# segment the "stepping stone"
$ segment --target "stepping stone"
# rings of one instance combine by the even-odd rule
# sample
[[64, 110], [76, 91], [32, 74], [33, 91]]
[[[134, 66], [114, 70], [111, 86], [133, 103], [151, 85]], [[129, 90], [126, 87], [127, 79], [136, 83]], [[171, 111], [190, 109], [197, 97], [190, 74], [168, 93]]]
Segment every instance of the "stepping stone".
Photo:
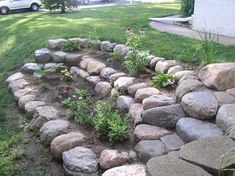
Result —
[[58, 109], [57, 111], [54, 107], [50, 106], [44, 106], [36, 108], [35, 112], [33, 116], [33, 118], [29, 124], [29, 129], [33, 131], [38, 131], [42, 126], [42, 125], [48, 121], [52, 120], [57, 118], [58, 114]]
[[173, 60], [168, 60], [164, 61], [158, 61], [155, 67], [155, 71], [159, 73], [167, 73], [167, 72], [169, 68], [177, 65], [178, 63], [177, 61]]
[[112, 75], [117, 73], [117, 71], [112, 68], [108, 67], [106, 67], [101, 71], [100, 76], [102, 78], [107, 79]]
[[88, 78], [87, 76], [87, 81], [93, 85], [96, 85], [99, 81], [100, 83], [100, 79], [101, 80], [99, 76], [89, 76]]
[[109, 42], [111, 41], [104, 41], [102, 42], [101, 43], [101, 47], [100, 47], [102, 51], [113, 52], [114, 47], [118, 44], [114, 43]]
[[46, 103], [41, 101], [31, 101], [27, 103], [26, 102], [24, 109], [25, 107], [25, 110], [28, 116], [33, 116], [34, 112], [35, 114], [36, 108], [43, 106], [46, 106]]
[[96, 84], [95, 89], [95, 90], [100, 97], [104, 97], [110, 93], [112, 89], [112, 87], [110, 83], [106, 82], [100, 82]]
[[101, 175], [103, 176], [146, 176], [145, 167], [144, 165], [140, 164], [134, 164], [130, 165], [126, 165], [112, 168], [106, 171]]
[[181, 103], [183, 108], [187, 115], [191, 116], [189, 117], [194, 117], [203, 120], [210, 119], [214, 119], [215, 116], [217, 112], [218, 106], [218, 102], [216, 98], [213, 93], [209, 92], [192, 92], [183, 96]]
[[224, 91], [215, 91], [213, 92], [220, 106], [224, 104], [230, 104], [235, 103], [235, 97], [229, 94]]
[[77, 53], [73, 53], [71, 54], [67, 54], [65, 58], [65, 64], [69, 66], [79, 66], [80, 63], [82, 59], [82, 55]]
[[176, 92], [175, 94], [178, 100], [181, 100], [184, 95], [195, 90], [197, 90], [201, 88], [202, 88], [203, 85], [202, 84], [200, 81], [193, 79], [187, 79], [182, 81], [181, 81], [177, 88], [176, 87]]
[[137, 140], [137, 141], [142, 140], [155, 140], [159, 139], [164, 136], [169, 135], [171, 132], [163, 128], [157, 127], [158, 126], [153, 126], [145, 124], [140, 124], [142, 125], [137, 125], [133, 132], [133, 134]]
[[185, 145], [184, 144], [184, 142], [178, 135], [174, 134], [169, 134], [171, 135], [167, 135], [160, 138], [160, 139], [166, 147], [166, 149], [168, 152], [180, 150], [181, 146]]
[[91, 75], [99, 75], [100, 73], [106, 66], [105, 64], [99, 61], [95, 60], [90, 60], [88, 63], [87, 68], [87, 72]]
[[20, 89], [14, 92], [14, 99], [18, 101], [21, 97], [31, 93], [33, 92], [37, 92], [38, 91], [34, 88], [28, 87], [23, 88], [25, 89]]
[[127, 74], [122, 72], [118, 72], [120, 73], [116, 73], [109, 76], [110, 84], [113, 85], [114, 83], [118, 78], [127, 76]]
[[224, 130], [226, 130], [235, 125], [235, 104], [228, 104], [221, 106], [218, 111], [216, 118], [216, 124], [221, 128]]
[[34, 72], [43, 68], [45, 66], [43, 64], [33, 63], [27, 63], [23, 65], [20, 70], [21, 70], [21, 72], [29, 74], [33, 74]]
[[71, 149], [84, 143], [85, 139], [85, 137], [82, 133], [78, 132], [71, 132], [67, 134], [63, 134], [57, 137], [52, 141], [50, 146], [50, 150], [54, 158], [58, 160], [61, 160], [62, 156], [62, 153]]
[[70, 69], [70, 73], [76, 75], [80, 76], [80, 77], [85, 79], [89, 77], [91, 75], [87, 74], [89, 73], [85, 71], [76, 67], [71, 67]]
[[138, 142], [136, 146], [135, 145], [135, 150], [138, 154], [139, 157], [142, 161], [147, 162], [150, 158], [163, 155], [167, 153], [165, 145], [159, 140], [143, 140], [139, 142]]
[[115, 150], [113, 150], [106, 149], [102, 151], [100, 156], [99, 161], [101, 168], [106, 169], [112, 168], [113, 167], [118, 166], [126, 162], [130, 159], [129, 153], [127, 152]]
[[155, 157], [149, 160], [146, 166], [146, 171], [147, 169], [148, 176], [212, 176], [200, 167], [197, 166], [180, 159], [179, 160], [178, 154], [179, 156], [178, 152], [172, 152], [168, 154], [163, 156], [157, 157]]
[[154, 68], [155, 70], [155, 67], [157, 63], [157, 62], [161, 61], [165, 61], [165, 59], [163, 58], [158, 57], [154, 57], [150, 62], [150, 68]]
[[65, 152], [63, 152], [62, 156], [63, 160], [63, 164], [66, 174], [70, 175], [87, 176], [98, 176], [98, 171], [97, 173], [98, 167], [97, 158], [93, 151], [91, 149], [83, 147], [77, 147]]
[[177, 122], [180, 118], [185, 117], [185, 115], [181, 105], [179, 104], [175, 104], [173, 105], [165, 106], [161, 107], [153, 108], [147, 110], [143, 112], [142, 113], [143, 122], [148, 124], [163, 127], [175, 128]]
[[23, 96], [19, 99], [18, 105], [20, 109], [25, 109], [25, 105], [29, 102], [31, 102], [37, 100], [37, 99], [36, 95], [32, 94], [28, 94]]
[[118, 53], [121, 57], [125, 57], [130, 50], [130, 48], [128, 46], [120, 44], [119, 44], [115, 46], [113, 50], [114, 53]]
[[134, 82], [134, 79], [136, 78], [130, 77], [120, 77], [114, 82], [114, 86], [117, 90], [121, 90], [126, 91], [130, 85], [131, 86]]
[[52, 61], [56, 63], [64, 63], [65, 61], [66, 56], [67, 58], [67, 53], [66, 53], [62, 51], [57, 51], [53, 53], [52, 54]]
[[128, 92], [131, 96], [135, 96], [136, 91], [139, 89], [140, 89], [148, 87], [148, 84], [146, 83], [137, 83], [139, 84], [135, 84], [129, 87], [128, 88]]
[[120, 96], [116, 99], [118, 100], [116, 101], [118, 109], [124, 112], [128, 112], [131, 105], [135, 102], [134, 98], [133, 98], [129, 96]]
[[48, 48], [51, 49], [60, 49], [61, 45], [68, 40], [62, 39], [52, 39], [48, 41]]
[[41, 128], [39, 132], [40, 134], [40, 141], [45, 145], [49, 145], [54, 138], [62, 134], [68, 133], [70, 129], [70, 123], [68, 121], [59, 119], [57, 120], [52, 120], [45, 123]]
[[[221, 167], [221, 165], [223, 158], [221, 156], [227, 152], [229, 150], [235, 146], [235, 141], [229, 138], [225, 138], [222, 136], [220, 137], [210, 137], [192, 142], [185, 145], [181, 147], [180, 153], [180, 157], [188, 162], [192, 163], [201, 167], [209, 171], [215, 175], [217, 175]], [[231, 158], [231, 160], [227, 160], [231, 155], [228, 156], [224, 158], [225, 159], [223, 163], [224, 168], [235, 168], [231, 166], [235, 164], [235, 158]]]
[[143, 106], [144, 110], [145, 110], [157, 107], [165, 106], [170, 105], [175, 103], [174, 99], [171, 97], [169, 97], [165, 95], [155, 95], [151, 96], [147, 98], [146, 97], [143, 101]]
[[157, 89], [153, 87], [148, 87], [146, 88], [142, 88], [137, 90], [135, 94], [135, 98], [137, 102], [142, 102], [142, 100], [149, 97], [153, 95], [157, 95], [160, 94], [160, 91]]
[[210, 64], [202, 68], [199, 73], [199, 76], [203, 84], [210, 88], [218, 90], [224, 90], [228, 89], [233, 88], [235, 87], [235, 78], [234, 80], [235, 74], [235, 63], [231, 62], [232, 63], [222, 63]]
[[177, 122], [176, 129], [177, 133], [184, 141], [189, 142], [200, 139], [212, 136], [223, 136], [223, 133], [215, 124], [199, 120], [191, 118], [182, 118]]
[[184, 71], [180, 71], [176, 73], [175, 72], [175, 77], [176, 81], [178, 81], [182, 78], [187, 75], [188, 77], [188, 75], [192, 76], [196, 76], [197, 74], [196, 75], [195, 71], [187, 70], [182, 70]]
[[17, 79], [17, 80], [10, 82], [11, 83], [7, 86], [10, 88], [13, 93], [18, 90], [22, 89], [26, 86], [30, 84], [29, 82], [24, 79]]
[[183, 66], [179, 65], [175, 65], [177, 66], [170, 67], [168, 71], [168, 74], [174, 74], [180, 71], [183, 71], [184, 70]]
[[15, 73], [7, 78], [6, 81], [9, 85], [10, 83], [19, 79], [23, 79], [25, 75], [20, 72], [16, 72], [18, 73]]
[[47, 63], [51, 61], [51, 57], [50, 50], [47, 48], [41, 48], [43, 49], [36, 50], [34, 53], [34, 57], [36, 62], [39, 63]]

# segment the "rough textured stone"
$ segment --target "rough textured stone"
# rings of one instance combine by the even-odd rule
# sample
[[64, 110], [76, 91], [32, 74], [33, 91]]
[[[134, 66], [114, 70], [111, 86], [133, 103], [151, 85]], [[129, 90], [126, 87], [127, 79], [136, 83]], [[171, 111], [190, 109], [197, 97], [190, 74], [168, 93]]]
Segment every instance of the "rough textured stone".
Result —
[[[180, 158], [199, 166], [217, 175], [220, 168], [222, 162], [222, 158], [221, 156], [227, 152], [227, 151], [235, 146], [235, 141], [229, 138], [224, 138], [223, 136], [221, 137], [210, 137], [192, 142], [185, 145], [181, 147], [180, 156]], [[226, 166], [228, 167], [235, 164], [235, 160], [233, 157], [229, 162], [225, 162], [223, 163], [226, 168]], [[224, 158], [226, 159], [223, 161], [227, 161], [228, 157], [232, 155], [228, 156]]]
[[178, 81], [185, 76], [188, 75], [196, 76], [197, 75], [195, 71], [187, 70], [182, 70], [184, 71], [180, 71], [175, 74], [175, 78], [177, 82]]
[[235, 97], [229, 94], [224, 91], [217, 91], [213, 92], [220, 106], [221, 105], [226, 104], [230, 104], [235, 103]]
[[223, 133], [215, 124], [199, 120], [191, 118], [182, 118], [177, 122], [176, 129], [177, 133], [184, 141], [189, 142], [200, 139], [212, 136], [223, 136]]
[[179, 65], [175, 65], [177, 66], [170, 67], [168, 71], [168, 74], [174, 74], [180, 71], [183, 71], [184, 70], [183, 66]]
[[82, 69], [86, 70], [89, 62], [92, 61], [96, 60], [95, 59], [89, 56], [85, 55], [86, 56], [83, 56], [81, 61], [79, 65]]
[[234, 96], [235, 96], [235, 88], [230, 88], [232, 89], [227, 89], [226, 92], [231, 95]]
[[111, 83], [105, 82], [100, 82], [98, 83], [97, 83], [95, 87], [95, 91], [102, 97], [106, 96], [107, 95], [111, 92], [112, 88], [113, 87], [109, 84]]
[[192, 92], [183, 96], [181, 103], [185, 112], [191, 117], [195, 117], [196, 118], [205, 120], [206, 119], [213, 119], [216, 114], [218, 107], [218, 103], [213, 93], [209, 92]]
[[197, 75], [193, 75], [187, 74], [185, 75], [178, 81], [178, 85], [182, 83], [181, 82], [188, 79], [195, 80], [199, 80], [199, 77]]
[[63, 134], [57, 137], [52, 141], [50, 146], [50, 150], [53, 156], [54, 157], [58, 160], [61, 160], [62, 156], [62, 153], [82, 144], [85, 140], [85, 136], [82, 133], [78, 132], [71, 132], [67, 134]]
[[67, 53], [66, 53], [62, 51], [57, 51], [53, 53], [52, 54], [52, 61], [58, 63], [64, 63], [65, 61], [66, 56], [67, 58]]
[[8, 86], [11, 90], [13, 92], [17, 91], [18, 90], [22, 89], [26, 86], [29, 85], [29, 82], [24, 79], [18, 79], [16, 80], [11, 82]]
[[34, 53], [34, 57], [36, 62], [39, 63], [47, 63], [51, 61], [51, 57], [50, 50], [47, 48], [41, 48], [43, 49], [36, 50]]
[[58, 63], [50, 62], [52, 63], [46, 63], [43, 68], [45, 70], [55, 67]]
[[101, 71], [100, 76], [102, 78], [107, 79], [113, 74], [117, 73], [117, 71], [112, 68], [108, 67], [106, 67]]
[[18, 104], [18, 105], [20, 109], [24, 109], [26, 104], [27, 103], [32, 101], [37, 100], [37, 99], [36, 95], [32, 94], [28, 94], [26, 95], [25, 95], [21, 97], [20, 98]]
[[101, 44], [101, 50], [103, 51], [112, 52], [114, 48], [116, 45], [116, 43], [112, 43], [109, 41], [103, 41]]
[[60, 119], [58, 120], [52, 120], [45, 123], [41, 128], [39, 134], [40, 132], [40, 138], [41, 142], [45, 145], [49, 145], [54, 138], [62, 134], [67, 133], [69, 132], [70, 128], [70, 124], [69, 122], [65, 120], [60, 120]]
[[74, 54], [67, 54], [65, 58], [65, 64], [69, 66], [79, 66], [79, 65], [81, 61], [82, 55], [77, 53], [72, 53]]
[[63, 43], [67, 41], [68, 40], [62, 39], [51, 39], [53, 40], [49, 40], [48, 43], [48, 48], [53, 49], [60, 49], [60, 47]]
[[142, 121], [141, 112], [142, 114], [143, 109], [143, 105], [139, 103], [135, 103], [131, 105], [129, 111], [129, 113], [131, 117], [132, 121], [134, 123], [134, 127], [135, 126], [141, 123]]
[[108, 169], [114, 167], [114, 166], [118, 166], [124, 163], [130, 159], [129, 153], [127, 152], [115, 150], [111, 150], [107, 149], [102, 151], [99, 159], [100, 166], [104, 169]]
[[184, 144], [184, 142], [178, 135], [174, 134], [171, 134], [160, 138], [161, 141], [165, 144], [167, 152], [168, 151], [169, 153], [169, 151], [173, 151], [180, 150], [181, 146], [185, 145]]
[[130, 85], [132, 86], [128, 87], [128, 93], [132, 96], [134, 96], [137, 90], [139, 89], [148, 87], [148, 84], [146, 83], [137, 83], [139, 84]]
[[28, 116], [33, 116], [33, 115], [35, 112], [36, 108], [43, 106], [46, 106], [46, 103], [41, 101], [31, 101], [25, 104], [25, 110]]
[[129, 96], [120, 96], [116, 99], [118, 100], [116, 101], [118, 109], [124, 112], [128, 112], [129, 109], [131, 105], [135, 102], [134, 98], [133, 98]]
[[115, 97], [115, 98], [119, 96], [120, 94], [120, 93], [117, 89], [113, 88], [111, 91], [111, 97]]
[[116, 167], [113, 168], [106, 171], [101, 175], [103, 176], [146, 176], [145, 170], [145, 166], [141, 164], [133, 164], [131, 165], [127, 165]]
[[26, 87], [24, 89], [20, 89], [14, 92], [14, 99], [18, 101], [20, 98], [21, 97], [25, 95], [29, 94], [33, 92], [37, 92], [36, 88]]
[[63, 161], [63, 165], [67, 174], [69, 175], [86, 176], [98, 176], [98, 171], [97, 173], [98, 167], [97, 158], [93, 151], [91, 149], [83, 147], [77, 147], [65, 152], [64, 151], [62, 155]]
[[88, 62], [87, 69], [88, 73], [92, 75], [93, 74], [100, 74], [100, 72], [103, 71], [101, 70], [107, 66], [103, 63], [95, 60], [94, 61], [92, 60]]
[[127, 90], [129, 86], [131, 86], [133, 83], [135, 78], [131, 77], [119, 77], [114, 83], [114, 87], [119, 90]]
[[58, 115], [58, 109], [57, 111], [54, 107], [50, 106], [44, 106], [36, 108], [35, 112], [33, 116], [33, 118], [30, 123], [29, 125], [29, 129], [33, 131], [36, 131], [40, 129], [44, 123], [45, 123], [50, 120], [56, 119]]
[[235, 74], [235, 63], [218, 63], [214, 64], [210, 64], [202, 68], [199, 73], [199, 76], [204, 85], [205, 85], [210, 88], [212, 88], [218, 90], [224, 90], [228, 89], [233, 88], [235, 87], [235, 78], [234, 80]]
[[155, 68], [156, 65], [158, 61], [164, 61], [165, 59], [164, 58], [156, 57], [154, 58], [150, 61], [150, 68]]
[[170, 134], [171, 132], [163, 128], [157, 127], [158, 126], [153, 126], [145, 124], [143, 124], [136, 126], [136, 127], [133, 132], [134, 135], [137, 140], [154, 140], [159, 139], [164, 136]]
[[87, 72], [82, 69], [80, 69], [76, 67], [71, 67], [70, 69], [70, 73], [73, 74], [77, 75], [85, 79], [89, 77], [89, 76], [88, 72]]
[[216, 124], [223, 129], [226, 130], [231, 127], [235, 125], [235, 104], [228, 104], [221, 106], [218, 111], [216, 118]]
[[113, 85], [116, 80], [120, 77], [128, 76], [126, 75], [128, 74], [121, 72], [117, 73], [116, 73], [109, 76], [110, 84]]
[[204, 170], [202, 168], [189, 163], [183, 160], [179, 159], [178, 154], [179, 156], [178, 152], [172, 152], [168, 154], [163, 156], [157, 157], [155, 157], [149, 160], [146, 167], [147, 173], [148, 176], [213, 176], [209, 174]]
[[20, 72], [32, 74], [33, 73], [38, 70], [42, 69], [44, 66], [43, 64], [33, 63], [27, 63], [23, 65], [20, 70], [22, 71]]
[[169, 97], [165, 95], [155, 95], [151, 96], [147, 98], [146, 97], [143, 101], [143, 106], [144, 110], [146, 110], [152, 108], [158, 107], [165, 106], [169, 105], [174, 104], [175, 101], [174, 100], [172, 97]]
[[87, 76], [87, 81], [91, 83], [92, 85], [96, 85], [99, 81], [100, 83], [100, 79], [101, 80], [99, 76], [89, 76], [88, 78]]
[[155, 67], [155, 71], [158, 72], [162, 73], [166, 73], [170, 67], [177, 65], [177, 61], [173, 60], [167, 60], [165, 61], [158, 61]]
[[129, 51], [131, 49], [125, 45], [119, 44], [115, 46], [113, 50], [113, 52], [118, 53], [121, 57], [125, 57]]
[[135, 145], [135, 150], [138, 154], [139, 158], [145, 162], [147, 162], [150, 158], [163, 155], [166, 154], [166, 148], [164, 144], [159, 140], [143, 140], [139, 142], [138, 142], [136, 146]]
[[176, 104], [172, 105], [155, 108], [149, 109], [143, 112], [142, 114], [143, 122], [153, 125], [159, 126], [162, 127], [167, 127], [174, 128], [177, 122], [181, 117], [185, 117], [184, 111], [183, 110], [180, 104]]
[[6, 82], [9, 84], [10, 83], [19, 79], [23, 79], [24, 78], [24, 74], [20, 73], [22, 72], [19, 72], [15, 73], [7, 78]]
[[160, 91], [157, 89], [153, 87], [148, 87], [146, 88], [138, 89], [135, 94], [135, 100], [138, 102], [142, 102], [142, 100], [149, 97], [153, 95], [157, 95], [160, 94]]
[[191, 79], [185, 79], [187, 80], [183, 80], [178, 86], [176, 90], [176, 94], [175, 92], [177, 99], [181, 100], [182, 97], [186, 94], [195, 90], [199, 89], [203, 86], [201, 82], [197, 80]]

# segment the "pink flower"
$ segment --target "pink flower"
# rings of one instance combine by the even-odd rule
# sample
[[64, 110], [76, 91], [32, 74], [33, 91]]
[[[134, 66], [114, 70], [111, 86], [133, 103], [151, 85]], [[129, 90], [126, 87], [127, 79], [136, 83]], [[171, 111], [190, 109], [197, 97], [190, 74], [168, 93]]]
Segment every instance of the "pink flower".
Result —
[[132, 29], [130, 28], [129, 27], [126, 31], [127, 34], [129, 35], [134, 34]]
[[140, 29], [139, 32], [141, 34], [145, 34], [145, 30], [144, 29]]

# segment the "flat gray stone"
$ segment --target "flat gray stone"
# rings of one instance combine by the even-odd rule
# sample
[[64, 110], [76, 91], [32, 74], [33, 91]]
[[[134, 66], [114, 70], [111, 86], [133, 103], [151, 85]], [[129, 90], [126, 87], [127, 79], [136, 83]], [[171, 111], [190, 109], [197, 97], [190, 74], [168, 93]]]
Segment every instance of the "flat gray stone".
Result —
[[43, 64], [33, 63], [27, 63], [23, 65], [20, 70], [22, 71], [20, 72], [31, 74], [38, 70], [42, 69], [44, 66]]
[[104, 97], [110, 93], [112, 89], [112, 88], [111, 84], [107, 82], [100, 82], [96, 84], [95, 89], [95, 90], [99, 96]]
[[133, 98], [129, 96], [120, 96], [116, 99], [118, 100], [116, 101], [118, 109], [124, 112], [128, 112], [131, 105], [135, 102], [134, 98]]
[[200, 139], [212, 136], [223, 136], [223, 133], [215, 124], [199, 120], [192, 118], [182, 118], [177, 122], [176, 127], [177, 134], [184, 140], [184, 141], [189, 142]]
[[97, 158], [93, 151], [91, 149], [78, 146], [80, 147], [76, 147], [68, 151], [63, 152], [62, 157], [63, 161], [63, 165], [67, 174], [73, 175], [90, 176], [98, 176], [98, 171], [97, 173], [98, 167]]
[[36, 62], [39, 63], [47, 63], [51, 61], [51, 57], [50, 50], [47, 48], [41, 48], [43, 49], [36, 50], [34, 53], [34, 57]]
[[[235, 146], [235, 141], [229, 138], [225, 138], [223, 136], [219, 137], [210, 137], [203, 139], [194, 141], [185, 145], [181, 147], [180, 154], [180, 158], [181, 158], [189, 162], [199, 166], [217, 175], [219, 170], [221, 166], [222, 160], [221, 156], [227, 152], [227, 151]], [[228, 167], [235, 164], [235, 158], [233, 158], [229, 161], [222, 164], [225, 165], [223, 166]], [[226, 162], [227, 161], [227, 157], [231, 157], [231, 155], [224, 158]]]
[[6, 81], [9, 85], [10, 83], [19, 79], [23, 79], [24, 78], [24, 74], [20, 72], [16, 72], [18, 73], [15, 73], [7, 78]]
[[197, 75], [195, 71], [189, 70], [182, 70], [184, 71], [180, 71], [176, 73], [175, 72], [175, 77], [176, 81], [178, 81], [185, 76], [188, 75], [196, 76]]
[[78, 53], [69, 53], [71, 54], [67, 54], [65, 58], [65, 64], [69, 66], [79, 66], [80, 63], [82, 59], [82, 55]]
[[109, 67], [105, 67], [105, 69], [104, 67], [100, 74], [100, 77], [106, 79], [108, 79], [112, 74], [116, 74], [118, 72], [114, 69]]
[[161, 73], [167, 73], [167, 72], [169, 68], [177, 65], [179, 63], [177, 61], [173, 60], [168, 60], [164, 61], [158, 61], [155, 67], [155, 71]]
[[183, 71], [184, 69], [184, 67], [180, 65], [176, 65], [174, 66], [169, 68], [168, 73], [169, 74], [174, 74], [180, 71]]
[[148, 87], [148, 84], [146, 83], [139, 83], [132, 85], [129, 87], [128, 88], [128, 93], [132, 96], [134, 96], [137, 90], [140, 89]]
[[163, 127], [167, 127], [174, 128], [177, 122], [180, 118], [185, 117], [184, 111], [183, 110], [180, 104], [175, 104], [173, 105], [165, 106], [156, 108], [152, 108], [147, 110], [142, 113], [143, 122], [153, 125]]
[[127, 74], [122, 72], [118, 72], [118, 73], [113, 74], [109, 76], [110, 84], [113, 85], [114, 83], [118, 78], [127, 76]]
[[24, 87], [30, 84], [29, 82], [24, 79], [18, 79], [16, 80], [11, 82], [8, 86], [11, 90], [13, 93], [18, 90], [23, 89], [24, 89]]
[[24, 107], [26, 112], [28, 116], [33, 116], [34, 112], [35, 114], [36, 108], [43, 106], [46, 106], [46, 103], [41, 101], [31, 101], [27, 103], [26, 103]]
[[24, 87], [26, 88], [20, 89], [14, 92], [14, 99], [18, 101], [21, 97], [31, 93], [34, 92], [38, 92], [36, 88], [28, 87]]
[[68, 54], [62, 51], [57, 51], [53, 53], [52, 54], [52, 61], [56, 63], [64, 63], [65, 61], [65, 59], [67, 55]]
[[48, 41], [48, 48], [53, 49], [60, 49], [60, 47], [63, 43], [67, 41], [68, 40], [62, 39], [52, 39]]
[[142, 88], [137, 90], [135, 94], [135, 100], [138, 102], [142, 102], [143, 100], [144, 99], [149, 97], [153, 95], [157, 95], [160, 94], [160, 91], [157, 89], [153, 87], [145, 87], [147, 88]]
[[147, 98], [144, 99], [142, 103], [143, 103], [143, 106], [144, 110], [145, 110], [157, 107], [165, 106], [170, 105], [175, 103], [174, 99], [171, 97], [169, 97], [165, 95], [154, 95], [152, 96], [151, 96]]
[[26, 95], [25, 95], [21, 97], [20, 98], [18, 102], [18, 105], [20, 109], [25, 109], [25, 105], [29, 102], [37, 100], [37, 96], [33, 94], [28, 94]]
[[106, 66], [105, 64], [99, 61], [95, 60], [90, 60], [88, 63], [87, 68], [87, 72], [91, 75], [99, 75], [100, 73]]
[[221, 106], [218, 111], [216, 118], [216, 124], [221, 128], [224, 130], [226, 130], [231, 127], [235, 125], [235, 104], [227, 104], [222, 106]]
[[140, 159], [144, 161], [145, 162], [147, 162], [150, 158], [163, 155], [166, 154], [166, 148], [164, 144], [159, 140], [142, 140], [135, 146], [135, 150], [137, 153]]
[[167, 135], [160, 138], [161, 141], [165, 144], [166, 148], [166, 149], [168, 152], [171, 151], [175, 151], [180, 150], [181, 146], [185, 145], [184, 144], [184, 142], [178, 135], [174, 134], [169, 134], [171, 135]]
[[183, 160], [179, 159], [178, 154], [179, 156], [178, 152], [172, 152], [168, 154], [163, 156], [157, 157], [155, 157], [149, 160], [146, 166], [147, 174], [149, 176], [212, 176], [200, 167], [194, 165]]
[[130, 77], [120, 77], [114, 82], [114, 86], [117, 90], [121, 90], [126, 91], [130, 85], [131, 86], [134, 82], [134, 79], [136, 78]]

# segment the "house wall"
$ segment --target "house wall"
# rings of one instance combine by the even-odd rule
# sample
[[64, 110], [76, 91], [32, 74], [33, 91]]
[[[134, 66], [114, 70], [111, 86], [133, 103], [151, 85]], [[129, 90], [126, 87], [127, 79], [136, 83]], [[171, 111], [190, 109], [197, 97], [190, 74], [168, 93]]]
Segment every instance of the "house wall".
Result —
[[201, 31], [205, 31], [213, 33], [218, 34], [235, 37], [235, 0], [195, 0], [195, 7], [193, 19], [193, 29]]

